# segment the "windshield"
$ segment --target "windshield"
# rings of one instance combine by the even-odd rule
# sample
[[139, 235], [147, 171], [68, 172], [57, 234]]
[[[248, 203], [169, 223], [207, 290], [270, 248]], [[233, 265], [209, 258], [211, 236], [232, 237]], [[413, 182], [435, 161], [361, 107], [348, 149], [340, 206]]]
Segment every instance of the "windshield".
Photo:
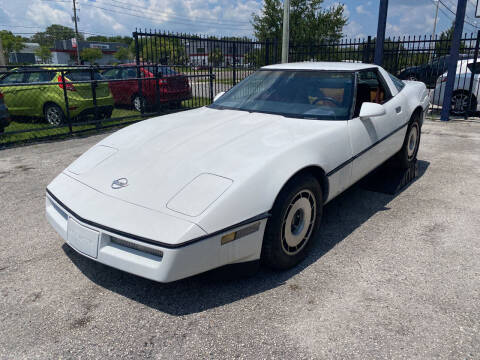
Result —
[[354, 72], [306, 71], [272, 70], [260, 70], [250, 76], [234, 87], [209, 106], [216, 109], [230, 109], [277, 114], [292, 117], [311, 119], [321, 119], [346, 120], [350, 118], [353, 94], [354, 78]]

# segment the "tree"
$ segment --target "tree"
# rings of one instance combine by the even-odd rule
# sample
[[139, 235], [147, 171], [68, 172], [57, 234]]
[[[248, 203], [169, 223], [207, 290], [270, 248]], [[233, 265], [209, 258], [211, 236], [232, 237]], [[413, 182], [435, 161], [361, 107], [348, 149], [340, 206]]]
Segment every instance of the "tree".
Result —
[[[451, 43], [453, 35], [455, 23], [452, 23], [451, 27], [441, 33], [439, 38], [435, 44], [435, 56], [438, 57], [446, 55], [449, 55], [451, 46]], [[460, 52], [461, 52], [465, 50], [465, 43], [463, 40], [460, 44]]]
[[90, 64], [94, 64], [96, 60], [100, 59], [104, 56], [103, 55], [101, 50], [97, 48], [87, 48], [83, 50], [82, 50], [80, 54], [81, 59], [84, 61], [88, 61]]
[[52, 55], [49, 47], [47, 46], [39, 46], [35, 51], [35, 55], [41, 58], [42, 63], [47, 63], [51, 61]]
[[25, 47], [24, 42], [25, 39], [20, 36], [15, 36], [12, 32], [5, 30], [1, 30], [0, 35], [2, 42], [4, 55], [6, 60], [8, 61], [9, 57], [9, 53], [13, 52], [17, 52], [21, 50]]
[[220, 48], [214, 48], [210, 53], [208, 57], [208, 59], [209, 63], [216, 67], [220, 65], [223, 61], [223, 56], [222, 52]]
[[121, 62], [132, 58], [131, 53], [129, 49], [125, 47], [120, 47], [114, 55], [115, 58]]
[[[291, 0], [290, 19], [290, 41], [293, 43], [319, 43], [323, 41], [336, 41], [343, 37], [342, 29], [347, 23], [347, 19], [344, 15], [345, 10], [343, 5], [334, 5], [327, 10], [320, 8], [324, 0]], [[282, 36], [283, 16], [283, 9], [280, 0], [264, 0], [264, 5], [261, 16], [253, 14], [252, 22], [255, 36], [259, 41], [274, 40], [280, 41]]]
[[97, 36], [91, 36], [86, 39], [87, 41], [110, 42], [123, 43], [128, 45], [132, 42], [133, 38], [128, 36], [115, 36], [111, 37], [99, 35], [95, 35]]
[[[150, 39], [140, 41], [140, 60], [167, 65], [184, 65], [187, 61], [187, 57], [183, 43], [178, 38], [163, 38], [160, 42], [159, 40], [150, 38]], [[133, 41], [130, 47], [132, 54], [136, 51], [134, 42]]]
[[[75, 31], [71, 28], [56, 24], [51, 24], [53, 25], [48, 26], [44, 32], [39, 32], [35, 34], [31, 37], [31, 41], [38, 43], [43, 46], [53, 47], [55, 40], [67, 40], [75, 37]], [[83, 36], [80, 33], [78, 40], [84, 40]]]

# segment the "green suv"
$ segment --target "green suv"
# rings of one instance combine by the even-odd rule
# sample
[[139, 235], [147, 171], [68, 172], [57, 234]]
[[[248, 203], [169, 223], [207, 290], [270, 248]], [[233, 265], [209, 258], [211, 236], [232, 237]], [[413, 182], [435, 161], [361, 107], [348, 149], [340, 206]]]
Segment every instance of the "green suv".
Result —
[[[39, 117], [43, 118], [52, 125], [60, 125], [66, 121], [66, 107], [61, 70], [65, 75], [65, 85], [68, 101], [69, 114], [72, 119], [83, 119], [90, 115], [95, 114], [91, 80], [91, 71], [87, 69], [63, 68], [43, 67], [38, 70], [30, 68], [18, 68], [0, 77], [0, 90], [4, 96], [4, 100], [11, 116], [26, 117]], [[108, 83], [95, 83], [95, 88], [98, 116], [105, 118], [110, 118], [113, 110], [114, 101], [109, 89]], [[94, 80], [103, 80], [103, 76], [98, 71], [94, 71]], [[87, 81], [83, 83], [76, 83], [80, 81]]]

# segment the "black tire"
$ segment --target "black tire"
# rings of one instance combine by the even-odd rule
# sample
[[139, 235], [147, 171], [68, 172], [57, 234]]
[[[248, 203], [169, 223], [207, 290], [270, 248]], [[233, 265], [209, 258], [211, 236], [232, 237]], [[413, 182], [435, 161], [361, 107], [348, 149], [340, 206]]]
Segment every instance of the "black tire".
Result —
[[52, 125], [57, 126], [62, 125], [65, 121], [65, 116], [62, 109], [57, 105], [53, 103], [49, 103], [44, 106], [44, 116], [47, 122]]
[[144, 112], [146, 109], [146, 101], [144, 97], [138, 94], [137, 94], [133, 97], [132, 101], [132, 105], [135, 110], [141, 112], [142, 107]]
[[465, 114], [466, 111], [475, 112], [477, 107], [477, 101], [475, 95], [472, 94], [470, 99], [470, 94], [466, 91], [454, 91], [452, 95], [451, 108], [450, 112], [455, 115], [456, 114]]
[[104, 118], [106, 119], [110, 119], [112, 116], [113, 110], [106, 110], [108, 111], [104, 112]]
[[401, 149], [395, 156], [395, 162], [400, 168], [404, 169], [408, 169], [411, 165], [416, 159], [418, 152], [420, 142], [421, 134], [420, 113], [416, 112], [412, 117], [407, 129], [406, 135]]
[[[267, 222], [262, 247], [262, 262], [269, 267], [281, 270], [287, 269], [296, 265], [306, 257], [320, 226], [323, 208], [323, 200], [321, 187], [317, 180], [310, 174], [304, 174], [296, 177], [288, 182], [278, 195], [272, 209], [272, 215]], [[310, 205], [310, 211], [307, 210]]]

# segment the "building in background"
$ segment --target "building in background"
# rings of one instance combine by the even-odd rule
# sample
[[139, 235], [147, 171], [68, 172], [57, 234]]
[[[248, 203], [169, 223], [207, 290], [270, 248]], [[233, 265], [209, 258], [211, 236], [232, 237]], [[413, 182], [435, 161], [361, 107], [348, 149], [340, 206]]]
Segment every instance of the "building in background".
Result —
[[13, 52], [9, 53], [9, 64], [36, 64], [42, 60], [36, 56], [35, 51], [41, 46], [37, 43], [32, 43], [26, 42], [28, 43], [23, 43], [24, 48], [17, 52]]
[[[121, 48], [128, 48], [127, 44], [120, 43], [106, 42], [79, 41], [78, 44], [80, 53], [83, 49], [92, 48], [97, 48], [101, 50], [103, 57], [95, 61], [98, 65], [106, 65], [120, 62], [113, 55]], [[56, 40], [53, 48], [51, 49], [52, 53], [52, 64], [76, 64], [76, 49], [71, 39], [66, 40]]]
[[[191, 65], [198, 66], [205, 66], [217, 61], [217, 64], [212, 64], [212, 65], [225, 66], [232, 66], [234, 62], [238, 65], [245, 65], [245, 55], [253, 50], [253, 45], [250, 43], [239, 43], [227, 42], [204, 39], [195, 40], [190, 39], [185, 42], [185, 47], [187, 56]], [[219, 54], [216, 56], [210, 54], [212, 54]]]

